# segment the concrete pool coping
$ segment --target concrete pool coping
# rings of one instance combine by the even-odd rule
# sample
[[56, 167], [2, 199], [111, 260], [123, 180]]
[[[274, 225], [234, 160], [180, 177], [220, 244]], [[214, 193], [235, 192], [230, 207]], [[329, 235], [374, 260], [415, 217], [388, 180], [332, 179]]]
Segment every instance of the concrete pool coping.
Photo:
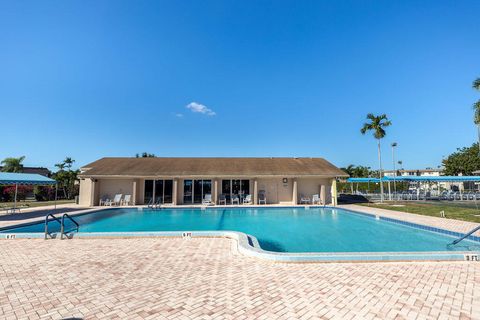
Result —
[[[261, 248], [257, 239], [253, 236], [242, 232], [232, 231], [186, 231], [163, 231], [141, 232], [79, 232], [71, 235], [75, 238], [113, 238], [142, 237], [181, 237], [187, 240], [192, 237], [212, 237], [229, 238], [236, 241], [238, 251], [244, 255], [274, 262], [375, 262], [400, 261], [480, 261], [480, 251], [446, 251], [424, 252], [313, 252], [299, 253], [266, 251]], [[307, 206], [313, 209], [319, 208], [340, 209], [355, 214], [366, 216], [370, 218], [381, 220], [452, 237], [460, 237], [465, 234], [457, 232], [377, 215], [353, 210], [346, 208], [327, 206]], [[44, 233], [5, 233], [3, 239], [44, 238]], [[147, 207], [111, 207], [107, 208], [92, 208], [76, 212], [70, 215], [74, 217], [100, 211], [122, 208], [135, 208], [140, 211]], [[40, 219], [31, 222], [0, 228], [3, 232], [13, 228], [37, 224], [45, 219]], [[157, 210], [168, 209], [200, 209], [193, 207], [165, 207]], [[206, 210], [229, 208], [236, 208], [231, 206], [216, 206], [206, 208]], [[480, 243], [480, 236], [469, 236], [468, 240]], [[286, 206], [282, 207], [269, 207], [273, 209], [282, 208], [302, 208], [306, 206]], [[241, 206], [238, 208], [260, 208], [257, 206]]]

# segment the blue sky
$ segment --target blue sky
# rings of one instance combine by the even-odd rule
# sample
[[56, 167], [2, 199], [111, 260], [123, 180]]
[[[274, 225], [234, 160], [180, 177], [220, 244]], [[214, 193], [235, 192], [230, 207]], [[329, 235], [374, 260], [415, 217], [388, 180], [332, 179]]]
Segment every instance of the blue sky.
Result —
[[480, 95], [470, 88], [472, 81], [480, 76], [479, 1], [123, 1], [0, 1], [0, 110], [3, 138], [0, 144], [0, 158], [26, 155], [25, 165], [52, 167], [66, 156], [73, 157], [79, 166], [104, 156], [129, 156], [145, 151], [161, 156], [301, 156], [324, 157], [340, 167], [351, 163], [378, 167], [375, 140], [358, 132], [368, 113], [387, 113], [393, 124], [383, 142], [384, 167], [391, 167], [390, 142], [398, 142], [397, 158], [408, 168], [436, 167], [444, 156], [475, 141], [476, 129], [472, 123], [471, 105]]

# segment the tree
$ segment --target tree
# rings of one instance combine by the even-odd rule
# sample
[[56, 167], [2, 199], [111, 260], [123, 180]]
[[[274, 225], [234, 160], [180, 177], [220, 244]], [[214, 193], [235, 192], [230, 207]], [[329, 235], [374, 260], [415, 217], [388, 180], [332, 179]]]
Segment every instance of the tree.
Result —
[[143, 154], [138, 154], [137, 152], [136, 157], [137, 158], [153, 158], [157, 156], [154, 154], [149, 153], [145, 152], [141, 153]]
[[364, 135], [369, 131], [373, 131], [373, 135], [375, 139], [377, 139], [378, 150], [379, 168], [380, 187], [381, 197], [381, 203], [384, 199], [383, 188], [382, 172], [381, 149], [381, 145], [380, 143], [381, 139], [385, 137], [386, 133], [385, 128], [391, 125], [391, 121], [389, 121], [385, 113], [381, 115], [376, 116], [371, 113], [368, 113], [367, 118], [368, 122], [364, 123], [364, 124], [360, 131]]
[[[480, 99], [473, 104], [474, 114], [474, 122], [477, 127], [478, 140], [479, 148], [478, 152], [480, 156]], [[477, 79], [473, 81], [472, 87], [477, 90], [480, 91], [480, 78], [477, 78]]]
[[474, 171], [480, 169], [480, 157], [478, 153], [478, 143], [474, 143], [469, 147], [457, 148], [457, 151], [451, 154], [445, 159], [443, 160], [443, 164], [445, 168], [444, 173], [446, 175], [456, 175], [460, 174], [467, 175], [472, 175]]
[[402, 162], [401, 160], [397, 162], [400, 167], [401, 168], [398, 168], [403, 170], [403, 165], [402, 167], [403, 163], [403, 160]]
[[76, 161], [71, 158], [67, 156], [63, 162], [54, 165], [58, 168], [58, 171], [53, 175], [54, 179], [58, 182], [60, 188], [63, 190], [64, 196], [67, 199], [72, 199], [76, 192], [75, 182], [78, 180], [77, 177], [80, 171], [78, 170], [72, 170], [73, 163]]
[[371, 174], [370, 167], [362, 166], [356, 166], [352, 164], [351, 164], [348, 166], [340, 169], [347, 173], [350, 177], [369, 177]]
[[3, 166], [2, 171], [4, 172], [8, 172], [19, 173], [23, 171], [23, 165], [22, 163], [26, 156], [22, 156], [18, 158], [8, 157], [10, 158], [5, 158], [1, 163]]

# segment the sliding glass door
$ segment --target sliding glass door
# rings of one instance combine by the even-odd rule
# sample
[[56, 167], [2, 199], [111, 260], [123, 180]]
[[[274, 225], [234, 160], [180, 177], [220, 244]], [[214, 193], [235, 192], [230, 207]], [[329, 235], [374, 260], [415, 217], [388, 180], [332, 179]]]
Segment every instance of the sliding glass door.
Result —
[[172, 203], [173, 197], [172, 198], [173, 192], [173, 180], [145, 180], [144, 202], [149, 203], [153, 198], [158, 203]]
[[206, 194], [211, 194], [211, 188], [212, 184], [211, 180], [202, 180], [198, 179], [196, 180], [184, 180], [184, 204], [201, 203], [204, 198]]
[[152, 180], [145, 180], [144, 191], [144, 203], [147, 204], [153, 199], [154, 195], [153, 191], [154, 189], [154, 181]]
[[230, 203], [231, 199], [231, 180], [222, 180], [222, 185], [221, 194], [225, 195], [226, 201], [228, 203]]
[[222, 188], [221, 193], [225, 195], [227, 199], [227, 203], [230, 202], [230, 199], [235, 196], [240, 196], [238, 197], [243, 198], [245, 195], [250, 194], [250, 180], [231, 179], [233, 180], [222, 180]]
[[184, 193], [183, 199], [183, 203], [186, 204], [192, 204], [193, 202], [193, 180], [184, 180], [184, 190], [183, 195]]
[[164, 180], [164, 197], [163, 199], [164, 203], [173, 203], [173, 180]]

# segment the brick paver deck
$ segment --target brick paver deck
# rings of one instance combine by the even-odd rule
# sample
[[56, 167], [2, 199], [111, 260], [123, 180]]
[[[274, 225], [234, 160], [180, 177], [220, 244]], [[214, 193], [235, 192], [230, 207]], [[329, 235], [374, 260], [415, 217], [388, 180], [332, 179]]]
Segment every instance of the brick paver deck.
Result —
[[249, 258], [236, 252], [234, 240], [214, 238], [194, 239], [166, 238], [133, 238], [127, 239], [19, 240], [0, 240], [0, 319], [52, 319], [73, 318], [98, 319], [358, 319], [480, 319], [480, 263], [470, 262], [299, 264], [280, 264]]

